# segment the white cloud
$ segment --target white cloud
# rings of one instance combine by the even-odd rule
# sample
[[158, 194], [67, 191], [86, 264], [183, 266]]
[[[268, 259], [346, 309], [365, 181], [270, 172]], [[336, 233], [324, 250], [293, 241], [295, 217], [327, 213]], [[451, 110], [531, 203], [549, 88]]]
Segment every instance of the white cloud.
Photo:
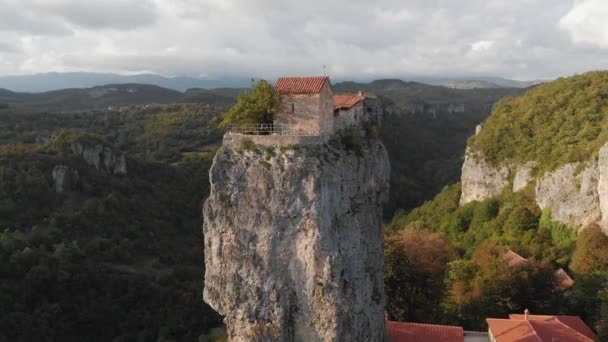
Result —
[[481, 52], [489, 50], [494, 46], [494, 42], [492, 41], [485, 40], [481, 40], [471, 44], [471, 49], [475, 52]]
[[[282, 74], [317, 74], [323, 72], [322, 65], [334, 77], [406, 77], [410, 75], [464, 75], [489, 74], [518, 78], [546, 78], [604, 67], [607, 62], [608, 52], [574, 43], [569, 34], [600, 41], [605, 30], [598, 8], [583, 10], [592, 4], [602, 4], [603, 0], [576, 2], [573, 8], [572, 0], [514, 0], [510, 1], [464, 0], [458, 2], [418, 0], [380, 0], [373, 2], [358, 0], [162, 0], [109, 0], [89, 2], [78, 0], [0, 0], [0, 40], [14, 52], [0, 54], [0, 74], [17, 74], [54, 71], [151, 72], [172, 75], [231, 75], [273, 77]], [[592, 29], [583, 25], [587, 21], [595, 23]]]
[[568, 31], [571, 37], [575, 43], [580, 43], [594, 45], [608, 49], [608, 2], [605, 0], [579, 0], [574, 3], [572, 8], [559, 22], [560, 26]]

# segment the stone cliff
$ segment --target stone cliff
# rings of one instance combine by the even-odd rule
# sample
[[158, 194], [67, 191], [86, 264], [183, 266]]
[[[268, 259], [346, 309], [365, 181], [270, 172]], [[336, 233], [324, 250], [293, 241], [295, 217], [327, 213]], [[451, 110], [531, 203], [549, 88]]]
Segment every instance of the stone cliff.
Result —
[[508, 183], [509, 171], [507, 167], [494, 167], [486, 161], [482, 156], [467, 149], [462, 169], [461, 181], [462, 187], [460, 202], [461, 205], [474, 201], [479, 201], [498, 196], [503, 189]]
[[562, 223], [584, 227], [592, 223], [599, 223], [608, 233], [608, 142], [600, 149], [599, 156], [586, 162], [565, 164], [554, 170], [545, 173], [539, 177], [533, 176], [536, 163], [531, 161], [522, 165], [494, 166], [484, 160], [483, 156], [477, 152], [473, 153], [468, 150], [463, 164], [461, 181], [462, 189], [460, 204], [463, 205], [473, 201], [480, 201], [498, 196], [506, 186], [512, 186], [512, 191], [517, 192], [532, 182], [535, 189], [537, 205], [542, 209], [551, 209], [551, 219]]
[[366, 139], [350, 149], [337, 141], [320, 145], [316, 144], [262, 147], [250, 144], [225, 144], [216, 155], [210, 173], [211, 193], [203, 208], [205, 264], [204, 300], [225, 317], [229, 339], [233, 341], [380, 341], [384, 340], [383, 230], [381, 218], [382, 204], [387, 200], [390, 167], [384, 146], [375, 138]]
[[72, 153], [83, 158], [87, 164], [96, 168], [97, 169], [102, 169], [110, 173], [120, 175], [124, 175], [127, 173], [126, 162], [126, 158], [124, 154], [114, 152], [112, 148], [99, 143], [95, 144], [90, 144], [78, 142], [74, 142], [69, 146]]

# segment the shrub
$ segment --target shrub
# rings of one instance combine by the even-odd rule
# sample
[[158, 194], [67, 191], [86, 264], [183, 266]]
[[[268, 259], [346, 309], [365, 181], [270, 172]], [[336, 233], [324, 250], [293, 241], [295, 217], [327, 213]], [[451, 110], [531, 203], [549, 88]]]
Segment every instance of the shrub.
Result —
[[577, 242], [576, 247], [571, 266], [572, 269], [581, 274], [587, 275], [596, 272], [607, 271], [608, 269], [608, 247], [608, 237], [596, 223], [583, 229], [580, 233]]
[[249, 151], [257, 153], [259, 151], [257, 146], [253, 140], [249, 138], [245, 138], [240, 141], [239, 145], [236, 149], [237, 153], [242, 153], [246, 151]]
[[242, 92], [239, 96], [237, 103], [225, 113], [223, 115], [223, 119], [219, 126], [226, 127], [232, 124], [250, 124], [273, 123], [274, 113], [279, 110], [281, 103], [281, 96], [275, 91], [273, 86], [265, 80], [261, 80], [253, 85], [251, 89]]

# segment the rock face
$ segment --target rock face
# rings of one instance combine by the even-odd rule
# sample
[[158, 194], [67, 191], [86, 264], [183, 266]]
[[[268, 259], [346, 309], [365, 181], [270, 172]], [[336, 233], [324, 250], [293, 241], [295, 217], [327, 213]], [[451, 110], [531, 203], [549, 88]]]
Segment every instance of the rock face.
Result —
[[116, 154], [110, 147], [101, 145], [101, 144], [90, 145], [79, 143], [74, 143], [69, 147], [73, 153], [82, 157], [89, 165], [93, 166], [97, 169], [103, 169], [110, 173], [118, 175], [124, 175], [127, 173], [126, 164], [126, 159], [124, 154]]
[[536, 166], [536, 162], [528, 162], [518, 168], [518, 169], [513, 180], [513, 192], [517, 192], [521, 190], [527, 186], [533, 179], [533, 171]]
[[465, 156], [465, 160], [462, 168], [461, 183], [462, 189], [460, 201], [460, 206], [475, 201], [480, 201], [498, 196], [503, 189], [509, 182], [509, 170], [507, 167], [495, 168], [484, 160], [483, 156], [477, 155], [467, 149]]
[[513, 192], [521, 191], [528, 183], [534, 183], [535, 187], [536, 202], [541, 209], [551, 209], [551, 219], [562, 223], [577, 225], [584, 227], [592, 223], [598, 223], [608, 234], [608, 143], [600, 149], [599, 158], [583, 163], [575, 163], [567, 164], [545, 174], [537, 180], [532, 177], [536, 162], [529, 162], [517, 167], [512, 166], [497, 168], [484, 161], [483, 156], [474, 156], [471, 152], [467, 151], [462, 171], [462, 192], [460, 201], [461, 205], [477, 200], [485, 200], [499, 195], [503, 188], [509, 184], [510, 174], [514, 174], [513, 181]]
[[597, 163], [597, 167], [599, 175], [598, 182], [597, 190], [599, 199], [599, 203], [601, 219], [600, 225], [603, 229], [606, 234], [608, 234], [608, 142], [600, 149]]
[[384, 320], [382, 204], [387, 200], [390, 167], [385, 149], [379, 141], [373, 140], [364, 144], [358, 154], [336, 145], [313, 145], [292, 149], [268, 147], [252, 151], [243, 151], [226, 145], [217, 153], [210, 171], [211, 193], [203, 208], [204, 223], [205, 273], [204, 300], [225, 317], [229, 339], [233, 341], [384, 341]]
[[58, 165], [53, 168], [52, 175], [54, 181], [56, 193], [63, 193], [72, 189], [78, 181], [79, 175], [77, 171], [73, 170], [69, 167], [64, 165]]
[[536, 183], [536, 202], [541, 209], [550, 208], [552, 219], [559, 222], [577, 224], [584, 226], [600, 220], [601, 216], [599, 204], [598, 187], [599, 174], [596, 162], [581, 171], [578, 171], [584, 166], [577, 163], [571, 163], [563, 166], [552, 172], [547, 173]]

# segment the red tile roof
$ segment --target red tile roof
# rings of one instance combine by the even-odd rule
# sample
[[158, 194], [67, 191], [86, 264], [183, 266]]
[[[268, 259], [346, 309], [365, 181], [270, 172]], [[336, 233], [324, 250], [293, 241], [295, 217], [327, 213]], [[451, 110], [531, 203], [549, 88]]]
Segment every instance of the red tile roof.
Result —
[[497, 342], [510, 342], [514, 341], [529, 342], [552, 342], [556, 341], [589, 342], [593, 342], [595, 337], [593, 333], [580, 318], [573, 316], [550, 316], [528, 315], [527, 320], [525, 315], [510, 315], [510, 319], [486, 319], [490, 332]]
[[[547, 321], [555, 319], [573, 329], [585, 336], [592, 339], [595, 338], [595, 335], [591, 329], [577, 316], [560, 316], [538, 315], [528, 315], [528, 320], [543, 321]], [[525, 315], [516, 314], [509, 315], [510, 319], [517, 320], [525, 320]]]
[[361, 93], [356, 94], [346, 94], [334, 95], [333, 100], [335, 109], [341, 108], [342, 109], [349, 109], [362, 101], [366, 97]]
[[275, 86], [276, 91], [282, 94], [295, 94], [318, 93], [320, 92], [324, 84], [329, 81], [329, 77], [325, 76], [319, 76], [317, 77], [283, 77], [279, 78]]
[[388, 321], [387, 321], [386, 326], [389, 339], [390, 342], [464, 342], [464, 332], [462, 327], [425, 324]]
[[562, 269], [564, 268], [560, 268], [554, 272], [554, 282], [557, 289], [562, 290], [566, 290], [573, 287], [574, 285], [574, 280]]
[[[554, 283], [556, 289], [564, 291], [569, 289], [573, 287], [575, 282], [563, 269], [564, 268], [560, 268], [554, 272]], [[525, 263], [529, 259], [524, 258], [518, 254], [509, 249], [502, 255], [502, 259], [508, 267], [515, 267]]]
[[509, 249], [509, 250], [502, 255], [503, 260], [509, 267], [513, 267], [521, 264], [526, 262], [527, 260], [518, 254]]
[[543, 342], [536, 334], [530, 325], [528, 321], [517, 321], [505, 319], [486, 319], [490, 333], [494, 338], [496, 342], [511, 342], [515, 341], [522, 342]]

